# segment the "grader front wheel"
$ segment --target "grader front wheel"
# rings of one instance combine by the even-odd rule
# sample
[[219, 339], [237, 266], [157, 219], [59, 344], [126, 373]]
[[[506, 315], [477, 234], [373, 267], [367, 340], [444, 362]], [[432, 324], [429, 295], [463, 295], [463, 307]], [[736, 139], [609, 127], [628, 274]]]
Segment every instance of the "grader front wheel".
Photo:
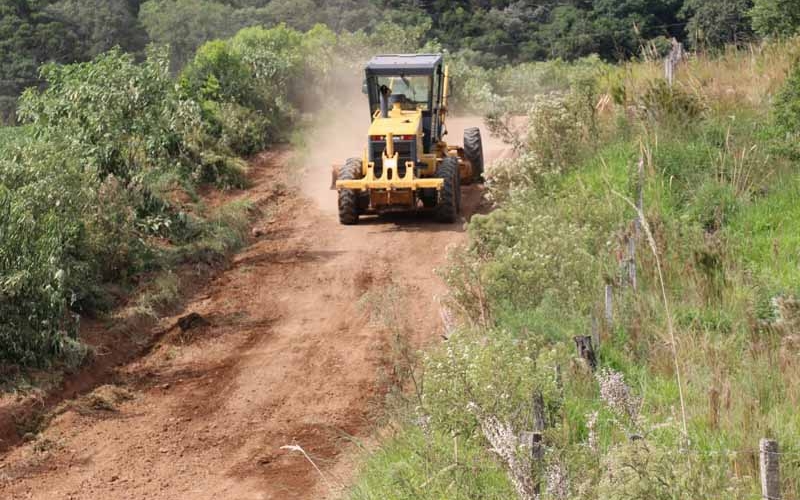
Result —
[[[340, 189], [338, 195], [338, 207], [340, 223], [346, 225], [354, 225], [358, 223], [359, 216], [358, 195], [356, 191], [348, 189]], [[340, 171], [339, 176], [339, 180], [354, 180], [360, 178], [362, 173], [362, 160], [358, 158], [349, 158]]]

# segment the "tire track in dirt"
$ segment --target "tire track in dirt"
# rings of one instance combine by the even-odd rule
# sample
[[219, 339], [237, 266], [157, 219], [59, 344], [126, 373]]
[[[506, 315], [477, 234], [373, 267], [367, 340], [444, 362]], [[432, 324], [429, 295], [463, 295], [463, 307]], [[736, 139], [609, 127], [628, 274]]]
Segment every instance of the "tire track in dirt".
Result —
[[[171, 332], [144, 357], [119, 369], [115, 381], [133, 396], [110, 411], [73, 405], [56, 417], [37, 440], [15, 448], [0, 458], [0, 497], [14, 499], [284, 499], [319, 498], [320, 476], [300, 454], [279, 449], [282, 445], [300, 444], [323, 470], [329, 470], [347, 447], [351, 436], [361, 439], [371, 433], [375, 404], [380, 402], [384, 388], [378, 384], [380, 368], [386, 364], [391, 344], [390, 334], [370, 323], [361, 301], [365, 294], [377, 295], [391, 282], [405, 286], [413, 300], [401, 305], [413, 332], [409, 341], [416, 348], [436, 338], [440, 329], [434, 296], [445, 291], [433, 270], [444, 262], [446, 246], [464, 240], [463, 224], [439, 225], [429, 219], [410, 217], [368, 220], [355, 227], [340, 227], [333, 211], [335, 196], [328, 192], [324, 197], [285, 196], [276, 201], [271, 218], [259, 222], [264, 234], [234, 259], [232, 267], [195, 294], [182, 313], [197, 312], [210, 323], [184, 333]], [[255, 164], [252, 188], [235, 196], [257, 200], [287, 176], [286, 157], [276, 156]], [[480, 187], [467, 187], [464, 192], [465, 214], [475, 212], [481, 200]], [[497, 157], [503, 150], [487, 151], [487, 158]], [[321, 169], [310, 175], [330, 180]]]

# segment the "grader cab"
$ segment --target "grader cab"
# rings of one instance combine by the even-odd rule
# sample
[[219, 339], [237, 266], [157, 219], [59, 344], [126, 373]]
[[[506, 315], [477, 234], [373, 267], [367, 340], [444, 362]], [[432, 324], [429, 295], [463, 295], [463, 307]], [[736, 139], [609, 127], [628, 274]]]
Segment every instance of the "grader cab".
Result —
[[461, 206], [461, 185], [481, 181], [483, 172], [482, 140], [478, 128], [465, 129], [463, 147], [449, 145], [444, 141], [446, 116], [448, 111], [449, 75], [441, 54], [400, 55], [377, 55], [366, 65], [364, 91], [369, 99], [371, 124], [367, 133], [368, 141], [361, 158], [349, 158], [342, 168], [333, 168], [333, 186], [338, 192], [339, 219], [342, 224], [356, 224], [361, 215], [405, 211], [430, 211], [439, 222], [451, 223], [457, 221]]

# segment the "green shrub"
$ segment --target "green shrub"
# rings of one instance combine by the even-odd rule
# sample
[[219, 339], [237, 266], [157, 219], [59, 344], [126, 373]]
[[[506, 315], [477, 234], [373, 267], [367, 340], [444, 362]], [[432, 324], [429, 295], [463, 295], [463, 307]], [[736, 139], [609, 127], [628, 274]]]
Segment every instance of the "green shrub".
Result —
[[482, 274], [486, 287], [489, 303], [500, 306], [506, 304], [516, 307], [536, 307], [545, 297], [550, 296], [578, 306], [584, 290], [592, 285], [597, 277], [597, 263], [588, 250], [591, 244], [587, 229], [564, 219], [557, 210], [544, 210], [542, 204], [528, 209], [525, 201], [520, 201], [488, 215], [474, 217], [470, 229], [470, 234], [479, 253], [489, 257], [489, 261], [482, 267]]
[[686, 90], [679, 84], [670, 85], [665, 79], [656, 79], [649, 82], [643, 93], [637, 96], [636, 104], [642, 116], [648, 120], [656, 122], [662, 122], [671, 121], [677, 123], [693, 120], [701, 115], [705, 109], [703, 102], [694, 94]]
[[452, 500], [468, 500], [478, 498], [489, 500], [506, 500], [514, 497], [514, 491], [502, 470], [484, 451], [480, 439], [474, 438], [454, 437], [446, 433], [427, 430], [410, 422], [378, 450], [370, 455], [359, 472], [358, 477], [347, 498], [354, 500], [438, 500], [444, 498]]
[[749, 491], [743, 489], [739, 483], [731, 480], [727, 467], [729, 463], [726, 456], [699, 456], [690, 452], [686, 453], [660, 449], [655, 445], [640, 440], [619, 445], [613, 448], [602, 460], [602, 475], [597, 492], [597, 497], [612, 500], [672, 500], [678, 498], [700, 498], [712, 500], [721, 500], [731, 498], [745, 498]]
[[[68, 338], [76, 333], [77, 322], [69, 313], [71, 285], [81, 278], [82, 270], [72, 259], [70, 253], [77, 249], [82, 230], [80, 220], [81, 210], [69, 191], [79, 186], [80, 176], [61, 175], [42, 182], [35, 182], [22, 188], [12, 190], [0, 183], [0, 316], [4, 317], [0, 325], [0, 361], [10, 361], [25, 365], [40, 365], [60, 355]], [[60, 182], [59, 186], [47, 181]]]
[[721, 183], [715, 180], [707, 180], [696, 189], [692, 202], [687, 206], [686, 213], [690, 220], [700, 225], [706, 232], [713, 232], [721, 229], [736, 212], [740, 203], [731, 184]]
[[260, 111], [233, 103], [210, 103], [210, 107], [214, 110], [214, 118], [220, 125], [219, 141], [221, 146], [239, 155], [249, 156], [261, 151], [269, 144], [280, 138], [274, 135], [278, 133], [273, 124], [272, 119]]
[[255, 105], [257, 101], [257, 91], [254, 76], [239, 54], [234, 53], [227, 41], [215, 40], [202, 45], [198, 50], [193, 60], [183, 71], [180, 78], [181, 87], [191, 96], [201, 101], [229, 101], [244, 104]]
[[[75, 338], [78, 314], [94, 313], [111, 305], [103, 286], [111, 282], [125, 285], [143, 270], [158, 268], [161, 251], [152, 241], [153, 235], [185, 245], [202, 234], [192, 234], [172, 190], [205, 182], [236, 186], [244, 185], [243, 164], [229, 155], [216, 153], [216, 149], [229, 150], [235, 145], [204, 144], [199, 105], [179, 94], [163, 53], [154, 50], [143, 63], [136, 63], [132, 57], [115, 50], [98, 56], [94, 61], [66, 66], [46, 65], [41, 71], [48, 84], [43, 90], [29, 89], [20, 100], [19, 113], [26, 124], [8, 143], [0, 160], [0, 192], [3, 198], [0, 225], [0, 315], [5, 319], [0, 329], [0, 363], [42, 366], [58, 359], [73, 364], [86, 353]], [[256, 148], [257, 143], [238, 146]], [[214, 233], [224, 236], [221, 228]]]
[[[592, 117], [578, 97], [578, 93], [552, 93], [536, 96], [530, 106], [527, 117], [528, 121], [526, 129], [521, 137], [511, 136], [510, 139], [521, 153], [518, 158], [496, 162], [487, 172], [487, 178], [493, 200], [498, 201], [512, 197], [515, 192], [534, 187], [542, 187], [555, 178], [567, 173], [576, 166], [584, 147], [587, 132], [591, 125]], [[490, 128], [496, 133], [504, 134], [502, 130], [497, 130], [503, 125], [495, 116], [489, 119]]]
[[164, 52], [152, 51], [143, 63], [135, 64], [133, 56], [113, 50], [99, 56], [91, 62], [68, 65], [47, 65], [42, 68], [42, 77], [49, 83], [45, 90], [28, 89], [20, 99], [19, 112], [21, 120], [30, 124], [35, 136], [45, 142], [62, 138], [73, 147], [72, 151], [79, 155], [87, 168], [95, 169], [101, 178], [111, 174], [126, 181], [132, 180], [146, 170], [169, 167], [175, 163], [182, 151], [181, 131], [194, 116], [187, 116], [186, 103], [178, 99]]
[[786, 81], [781, 89], [776, 96], [774, 105], [776, 121], [785, 132], [794, 135], [800, 132], [800, 62], [794, 64]]

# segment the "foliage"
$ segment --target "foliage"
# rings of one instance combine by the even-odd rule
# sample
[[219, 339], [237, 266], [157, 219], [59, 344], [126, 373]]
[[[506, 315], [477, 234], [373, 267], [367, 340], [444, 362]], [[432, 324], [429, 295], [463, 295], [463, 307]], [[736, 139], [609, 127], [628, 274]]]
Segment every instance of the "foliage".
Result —
[[[797, 451], [794, 437], [799, 431], [795, 407], [800, 398], [797, 329], [798, 185], [795, 123], [789, 119], [795, 85], [793, 73], [784, 85], [783, 71], [764, 71], [763, 67], [790, 67], [797, 41], [750, 51], [728, 51], [715, 57], [695, 56], [690, 71], [679, 71], [673, 87], [655, 81], [662, 64], [645, 62], [626, 65], [623, 71], [600, 77], [594, 88], [620, 89], [618, 98], [595, 108], [596, 133], [574, 134], [567, 119], [542, 127], [569, 109], [563, 93], [545, 103], [511, 136], [521, 158], [510, 163], [524, 173], [527, 155], [543, 155], [561, 141], [577, 153], [547, 176], [523, 177], [490, 187], [498, 203], [492, 213], [471, 218], [467, 245], [454, 251], [443, 274], [450, 289], [446, 306], [461, 316], [463, 327], [448, 330], [446, 342], [426, 357], [416, 379], [423, 395], [397, 418], [407, 432], [427, 432], [480, 441], [494, 467], [505, 467], [509, 487], [526, 473], [528, 483], [540, 481], [543, 498], [743, 498], [758, 495], [758, 437], [776, 437], [789, 458]], [[530, 457], [530, 449], [519, 444], [533, 428], [532, 400], [539, 389], [543, 394], [547, 426], [542, 436], [543, 458], [524, 471], [508, 457]], [[635, 239], [637, 288], [629, 283], [629, 241], [636, 233], [634, 204], [641, 177], [645, 220], [653, 240]], [[600, 341], [596, 373], [575, 356], [574, 335], [588, 335], [594, 322]], [[792, 460], [782, 471], [783, 495], [793, 498], [800, 490], [800, 478]], [[604, 284], [613, 285], [613, 323], [604, 323]], [[432, 440], [425, 452], [444, 460], [452, 446]], [[687, 419], [686, 434], [678, 420], [679, 388], [684, 395]], [[496, 482], [477, 483], [475, 497], [495, 494]], [[394, 441], [392, 454], [405, 457], [417, 450]], [[371, 478], [389, 465], [369, 457]], [[733, 107], [725, 104], [730, 95], [746, 95]], [[405, 484], [393, 484], [394, 495], [410, 492]], [[475, 474], [488, 473], [490, 466], [478, 462]], [[551, 132], [526, 140], [537, 127]], [[680, 369], [682, 385], [676, 383], [675, 368]], [[673, 324], [676, 342], [666, 333]], [[638, 113], [632, 105], [655, 111]]]
[[775, 108], [776, 120], [785, 132], [792, 134], [800, 133], [800, 62], [795, 62], [783, 87], [777, 95], [775, 101]]
[[80, 59], [92, 58], [116, 46], [120, 47], [127, 52], [141, 52], [147, 41], [147, 36], [137, 20], [140, 0], [60, 0], [44, 8], [44, 14], [61, 22], [75, 35], [78, 45], [77, 49]]
[[760, 35], [765, 37], [772, 36], [781, 37], [790, 36], [796, 34], [800, 25], [800, 4], [795, 0], [753, 0], [753, 7], [750, 13], [754, 31]]
[[[536, 307], [545, 299], [554, 300], [579, 306], [584, 290], [593, 285], [595, 264], [589, 251], [590, 246], [585, 229], [578, 225], [564, 222], [558, 209], [530, 211], [523, 207], [529, 206], [530, 199], [521, 198], [508, 204], [507, 210], [499, 210], [486, 217], [476, 217], [471, 229], [474, 244], [478, 253], [489, 260], [482, 272], [489, 303], [499, 307]], [[548, 195], [536, 195], [541, 199], [546, 199]]]
[[[338, 57], [348, 66], [366, 56], [366, 51], [381, 52], [445, 50], [464, 59], [473, 67], [497, 69], [530, 62], [561, 59], [570, 61], [594, 55], [607, 62], [634, 58], [656, 46], [659, 57], [674, 37], [695, 47], [718, 49], [727, 43], [739, 44], [750, 41], [754, 30], [759, 36], [790, 35], [797, 29], [795, 0], [647, 0], [535, 1], [497, 0], [490, 2], [461, 2], [389, 0], [270, 0], [81, 0], [0, 0], [0, 110], [5, 121], [13, 121], [14, 101], [23, 88], [40, 83], [36, 76], [37, 66], [45, 62], [83, 62], [115, 46], [139, 55], [147, 42], [170, 46], [171, 70], [176, 73], [192, 60], [197, 49], [209, 41], [229, 38], [243, 28], [258, 26], [271, 29], [282, 24], [305, 33], [320, 24], [340, 39], [324, 48], [328, 54], [335, 45]], [[486, 92], [486, 85], [464, 85], [466, 97]], [[474, 100], [455, 98], [466, 104]], [[501, 89], [494, 95], [506, 95]]]
[[142, 5], [140, 15], [141, 21], [151, 41], [170, 47], [173, 69], [181, 68], [202, 44], [212, 39], [231, 37], [241, 26], [232, 24], [233, 7], [210, 0], [149, 0]]
[[513, 497], [513, 492], [502, 471], [483, 452], [481, 442], [476, 439], [455, 438], [443, 432], [428, 432], [416, 426], [409, 426], [396, 433], [377, 451], [359, 472], [358, 479], [349, 496], [353, 500], [434, 500], [444, 498], [459, 500], [479, 498], [490, 500], [503, 500]]
[[[527, 128], [520, 137], [513, 134], [507, 137], [522, 154], [517, 158], [499, 162], [486, 172], [493, 200], [498, 201], [513, 195], [516, 191], [546, 184], [550, 178], [559, 176], [571, 169], [579, 158], [589, 130], [592, 126], [592, 107], [587, 108], [577, 92], [571, 92], [566, 94], [553, 92], [549, 94], [540, 94], [533, 97], [527, 116]], [[502, 132], [504, 123], [491, 116], [489, 123], [497, 132]]]
[[683, 17], [689, 19], [686, 30], [690, 44], [694, 47], [704, 47], [719, 48], [729, 44], [737, 45], [750, 40], [752, 33], [749, 16], [749, 12], [753, 5], [753, 0], [721, 0], [713, 2], [702, 0], [685, 0], [681, 12]]
[[86, 168], [96, 171], [100, 179], [112, 174], [126, 181], [137, 181], [149, 170], [160, 167], [168, 167], [181, 152], [182, 146], [179, 132], [191, 119], [191, 109], [177, 98], [164, 53], [153, 52], [143, 64], [135, 64], [132, 56], [112, 50], [91, 62], [64, 66], [52, 64], [42, 67], [42, 77], [50, 83], [45, 91], [28, 90], [21, 98], [19, 113], [21, 120], [31, 124], [37, 138], [48, 142], [60, 137], [67, 140], [71, 150], [79, 152]]
[[[201, 104], [204, 114], [204, 131], [235, 154], [253, 154], [268, 144], [282, 138], [296, 109], [292, 101], [298, 101], [302, 96], [291, 93], [303, 69], [305, 35], [282, 25], [269, 30], [261, 28], [245, 28], [230, 40], [209, 42], [200, 47], [194, 59], [183, 71], [180, 80], [183, 91]], [[319, 31], [314, 31], [308, 38], [319, 36]]]
[[656, 79], [648, 84], [644, 93], [638, 97], [637, 102], [639, 110], [648, 120], [657, 121], [675, 121], [690, 120], [695, 118], [703, 112], [704, 106], [698, 97], [679, 85], [670, 86], [664, 79]]
[[[154, 51], [140, 64], [131, 56], [114, 49], [87, 63], [60, 66], [51, 64], [42, 68], [42, 78], [49, 82], [45, 90], [28, 89], [20, 101], [20, 117], [28, 124], [16, 134], [6, 134], [5, 154], [0, 159], [0, 189], [3, 211], [0, 221], [0, 312], [6, 320], [0, 330], [4, 347], [0, 354], [0, 362], [42, 366], [59, 359], [78, 361], [71, 351], [84, 349], [75, 339], [79, 313], [91, 313], [110, 305], [102, 286], [108, 283], [128, 284], [142, 271], [165, 264], [151, 238], [158, 237], [191, 243], [188, 219], [173, 194], [180, 187], [202, 182], [231, 183], [232, 173], [239, 170], [227, 157], [213, 153], [213, 144], [199, 150], [195, 139], [201, 120], [199, 105], [179, 94], [163, 52]], [[202, 222], [195, 238], [203, 236]]]
[[742, 498], [747, 493], [728, 481], [725, 460], [714, 457], [710, 459], [691, 454], [685, 455], [679, 452], [659, 449], [642, 441], [635, 441], [616, 446], [602, 460], [603, 474], [597, 493], [598, 497], [611, 500], [671, 500], [677, 498], [696, 498], [713, 499]]
[[146, 34], [138, 27], [136, 19], [138, 12], [138, 0], [59, 0], [0, 0], [0, 123], [14, 122], [15, 99], [23, 89], [40, 83], [37, 73], [39, 65], [48, 62], [64, 63], [87, 60], [96, 55], [117, 45], [129, 51], [139, 51], [144, 46]]

